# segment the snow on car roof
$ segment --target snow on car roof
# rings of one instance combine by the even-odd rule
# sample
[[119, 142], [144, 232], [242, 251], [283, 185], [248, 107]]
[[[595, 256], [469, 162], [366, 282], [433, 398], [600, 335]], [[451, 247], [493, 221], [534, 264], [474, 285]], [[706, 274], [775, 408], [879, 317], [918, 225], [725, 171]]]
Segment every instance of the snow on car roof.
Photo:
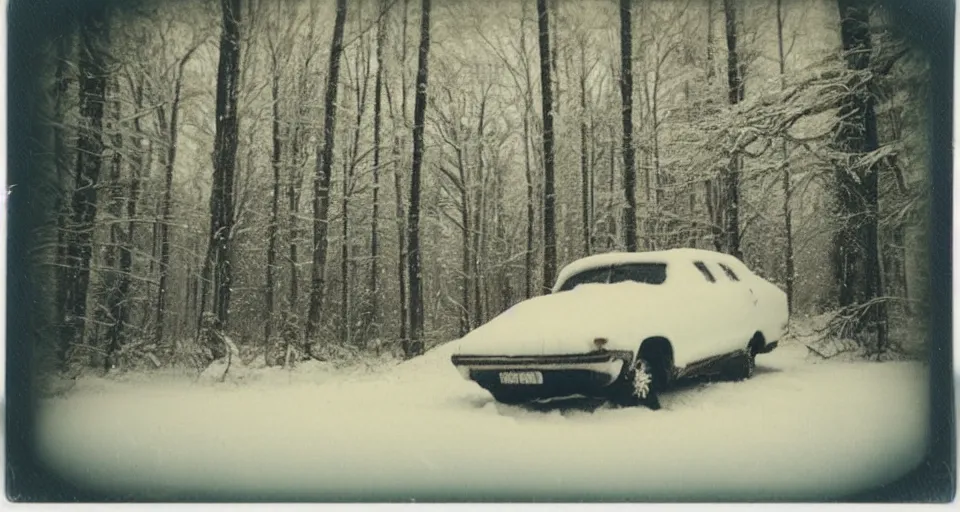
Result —
[[740, 262], [735, 258], [728, 254], [710, 250], [690, 248], [677, 248], [665, 250], [632, 252], [612, 252], [593, 255], [576, 260], [562, 268], [555, 283], [554, 291], [571, 277], [584, 271], [607, 266], [635, 263], [656, 262], [668, 264], [678, 262], [688, 262], [698, 259], [704, 259], [722, 262]]

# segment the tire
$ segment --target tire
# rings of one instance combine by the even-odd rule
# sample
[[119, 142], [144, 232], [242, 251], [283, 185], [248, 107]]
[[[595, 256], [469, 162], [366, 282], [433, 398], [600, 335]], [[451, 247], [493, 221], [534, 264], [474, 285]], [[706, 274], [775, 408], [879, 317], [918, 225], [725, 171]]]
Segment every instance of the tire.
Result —
[[756, 353], [749, 346], [744, 350], [735, 358], [731, 362], [730, 368], [726, 374], [727, 380], [736, 381], [743, 381], [752, 378], [755, 372], [756, 364]]
[[660, 405], [658, 395], [664, 383], [662, 369], [657, 366], [654, 361], [643, 358], [638, 358], [633, 368], [628, 372], [624, 373], [622, 377], [615, 385], [612, 401], [618, 405], [623, 407], [644, 406], [654, 410], [660, 409]]

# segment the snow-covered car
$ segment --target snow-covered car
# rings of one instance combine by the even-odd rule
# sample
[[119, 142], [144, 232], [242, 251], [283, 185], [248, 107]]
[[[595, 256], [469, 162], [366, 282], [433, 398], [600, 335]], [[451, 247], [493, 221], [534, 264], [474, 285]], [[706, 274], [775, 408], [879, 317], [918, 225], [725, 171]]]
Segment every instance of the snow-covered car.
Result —
[[659, 407], [657, 393], [681, 378], [718, 375], [731, 380], [745, 380], [754, 374], [756, 355], [773, 351], [788, 325], [787, 296], [780, 288], [756, 275], [741, 260], [723, 253], [698, 249], [674, 249], [661, 251], [598, 254], [578, 260], [561, 269], [551, 293], [522, 301], [463, 337], [451, 359], [461, 375], [485, 388], [501, 403], [517, 403], [575, 396], [606, 398], [619, 403]]

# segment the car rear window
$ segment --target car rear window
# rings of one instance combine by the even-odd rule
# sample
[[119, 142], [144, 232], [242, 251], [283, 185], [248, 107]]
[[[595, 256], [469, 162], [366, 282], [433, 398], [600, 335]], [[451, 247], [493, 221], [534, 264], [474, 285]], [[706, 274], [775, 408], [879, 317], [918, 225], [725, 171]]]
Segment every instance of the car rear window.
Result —
[[575, 275], [564, 282], [559, 291], [569, 291], [582, 284], [601, 284], [627, 282], [635, 282], [649, 284], [663, 284], [666, 279], [666, 263], [648, 262], [643, 263], [632, 263], [599, 268], [588, 270]]
[[739, 281], [738, 277], [731, 268], [726, 265], [720, 262], [719, 265], [730, 280], [735, 281]]
[[716, 279], [707, 267], [703, 261], [695, 261], [694, 264], [697, 269], [698, 269], [705, 279], [712, 283], [716, 283]]

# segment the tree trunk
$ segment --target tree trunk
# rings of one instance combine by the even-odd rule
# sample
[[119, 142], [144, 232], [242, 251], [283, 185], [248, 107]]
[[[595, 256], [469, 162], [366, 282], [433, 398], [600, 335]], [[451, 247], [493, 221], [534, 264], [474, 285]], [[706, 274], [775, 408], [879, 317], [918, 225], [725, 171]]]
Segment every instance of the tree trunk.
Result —
[[288, 306], [290, 312], [294, 314], [299, 310], [298, 306], [299, 300], [299, 276], [298, 267], [299, 263], [298, 246], [298, 240], [300, 233], [298, 228], [299, 200], [300, 194], [292, 179], [288, 187], [288, 198], [289, 220], [290, 224], [289, 233], [290, 238], [288, 251], [289, 265], [290, 275], [289, 275]]
[[706, 0], [707, 4], [707, 23], [706, 46], [706, 75], [708, 87], [711, 84], [715, 75], [714, 60], [714, 29], [713, 25], [714, 19], [713, 0]]
[[423, 350], [424, 308], [421, 275], [420, 233], [419, 229], [420, 207], [421, 170], [424, 150], [424, 127], [428, 80], [428, 67], [430, 43], [430, 14], [431, 0], [421, 0], [421, 26], [415, 98], [413, 134], [413, 154], [410, 193], [410, 203], [408, 213], [408, 249], [407, 253], [410, 305], [410, 341], [405, 349], [405, 356], [410, 357], [422, 354]]
[[264, 345], [266, 351], [270, 350], [274, 324], [275, 302], [275, 275], [277, 271], [277, 246], [281, 184], [280, 179], [282, 160], [282, 145], [280, 129], [280, 71], [275, 51], [271, 56], [271, 86], [272, 116], [271, 131], [272, 141], [271, 164], [273, 172], [273, 179], [270, 220], [268, 226], [268, 241], [265, 286], [265, 302]]
[[[353, 156], [349, 152], [343, 162], [343, 174], [341, 204], [342, 213], [341, 224], [341, 262], [340, 275], [341, 279], [340, 324], [340, 343], [344, 345], [349, 342], [351, 327], [350, 314], [350, 287], [349, 250], [349, 200], [350, 196], [349, 185], [351, 178], [351, 162], [347, 161]], [[355, 130], [355, 134], [359, 135], [359, 122]]]
[[102, 128], [108, 76], [107, 59], [109, 40], [109, 18], [107, 8], [101, 4], [85, 10], [80, 21], [80, 55], [78, 67], [81, 123], [77, 144], [76, 180], [72, 198], [71, 232], [67, 244], [68, 285], [65, 298], [65, 313], [67, 317], [62, 327], [58, 359], [62, 370], [67, 370], [69, 348], [84, 341], [87, 318], [86, 304], [90, 278], [90, 263], [92, 255], [92, 238], [97, 212], [97, 192], [104, 149]]
[[348, 344], [352, 338], [352, 297], [351, 290], [353, 273], [350, 263], [350, 244], [349, 203], [352, 197], [354, 182], [354, 171], [359, 162], [359, 147], [362, 124], [366, 103], [370, 72], [370, 57], [365, 43], [362, 39], [360, 46], [355, 77], [357, 81], [354, 98], [357, 109], [354, 121], [353, 138], [343, 163], [342, 204], [341, 261], [341, 343]]
[[380, 15], [377, 21], [376, 44], [376, 71], [374, 89], [374, 129], [372, 205], [371, 236], [370, 248], [371, 256], [370, 278], [371, 310], [375, 316], [371, 319], [375, 324], [379, 324], [380, 299], [379, 294], [379, 244], [378, 233], [379, 211], [379, 187], [381, 139], [381, 111], [383, 80], [383, 68], [384, 64], [383, 49], [385, 42], [385, 16], [388, 6], [385, 0], [380, 0]]
[[[724, 229], [726, 237], [726, 251], [735, 257], [743, 259], [740, 244], [739, 209], [739, 190], [740, 170], [742, 166], [742, 156], [738, 154], [731, 154], [723, 178]], [[744, 89], [742, 69], [739, 59], [737, 45], [735, 0], [723, 0], [726, 33], [727, 53], [728, 99], [730, 105], [737, 105], [744, 99]]]
[[[663, 206], [664, 198], [664, 180], [660, 162], [659, 133], [660, 122], [659, 109], [659, 89], [661, 76], [659, 62], [654, 72], [654, 77], [652, 90], [650, 115], [652, 126], [652, 166], [653, 170], [655, 193], [654, 191], [655, 207], [658, 213]], [[660, 224], [659, 214], [655, 220], [656, 226]]]
[[108, 314], [104, 322], [108, 325], [106, 355], [104, 362], [104, 370], [109, 371], [114, 365], [113, 357], [119, 348], [119, 344], [115, 344], [109, 328], [116, 324], [121, 312], [121, 304], [126, 298], [121, 292], [120, 287], [123, 277], [123, 271], [118, 264], [118, 251], [125, 245], [123, 225], [119, 222], [123, 214], [124, 199], [122, 194], [123, 132], [120, 126], [122, 111], [120, 97], [119, 82], [114, 75], [112, 82], [114, 98], [113, 103], [113, 112], [110, 129], [112, 133], [111, 139], [110, 184], [110, 194], [107, 210], [111, 221], [110, 228], [110, 244], [107, 251], [104, 267], [108, 269], [106, 288], [107, 297], [105, 310]]
[[586, 76], [585, 42], [580, 49], [580, 124], [580, 139], [581, 153], [580, 157], [581, 171], [581, 213], [584, 256], [591, 255], [591, 237], [590, 194], [591, 196], [588, 146], [587, 125]]
[[608, 210], [608, 248], [612, 249], [616, 246], [617, 234], [617, 221], [614, 212], [614, 200], [616, 168], [616, 144], [615, 129], [613, 125], [610, 125], [610, 140], [609, 167], [608, 198], [609, 203]]
[[[58, 183], [68, 183], [70, 168], [66, 143], [67, 131], [65, 127], [66, 113], [64, 104], [69, 86], [68, 71], [68, 63], [71, 39], [69, 34], [63, 34], [56, 42], [56, 58], [54, 90], [54, 106], [53, 119], [56, 124], [53, 129], [53, 147], [55, 172]], [[65, 304], [68, 287], [67, 278], [69, 271], [67, 256], [67, 224], [70, 213], [66, 195], [58, 189], [54, 204], [57, 218], [56, 291], [56, 320], [62, 328], [66, 313]]]
[[[716, 184], [713, 179], [707, 179], [704, 183], [704, 192], [707, 214], [707, 218], [710, 228], [710, 234], [714, 249], [718, 252], [722, 251], [724, 242], [723, 238], [722, 215], [715, 196]], [[706, 64], [706, 79], [708, 96], [706, 102], [709, 106], [712, 102], [712, 84], [715, 76], [714, 45], [714, 0], [706, 0], [707, 4]]]
[[340, 59], [343, 48], [342, 42], [346, 15], [346, 0], [337, 0], [335, 21], [330, 53], [324, 104], [324, 139], [322, 147], [317, 147], [316, 170], [313, 188], [313, 208], [314, 212], [313, 227], [313, 249], [310, 300], [306, 331], [306, 336], [308, 340], [316, 334], [319, 328], [321, 319], [321, 305], [324, 289], [324, 275], [327, 253], [327, 237], [330, 194], [329, 188], [334, 150], [336, 115], [336, 104], [339, 81]]
[[[839, 306], [850, 306], [865, 298], [858, 294], [857, 286], [859, 279], [858, 264], [862, 259], [863, 249], [858, 241], [857, 224], [851, 221], [850, 216], [855, 215], [862, 210], [857, 197], [858, 184], [848, 174], [846, 168], [851, 162], [842, 162], [836, 171], [838, 216], [841, 224], [834, 240], [836, 263], [835, 271], [839, 287]], [[866, 17], [863, 6], [856, 2], [839, 0], [838, 4], [841, 24], [841, 40], [844, 51], [849, 52], [848, 67], [852, 69], [865, 69], [869, 64], [868, 56], [856, 53], [869, 48], [870, 42]], [[837, 144], [841, 150], [854, 154], [865, 150], [866, 112], [858, 109], [868, 107], [872, 110], [872, 105], [867, 105], [866, 98], [850, 94], [841, 105], [841, 120], [851, 115], [856, 116], [840, 124]]]
[[[136, 117], [134, 121], [134, 149], [131, 153], [131, 172], [129, 194], [126, 200], [126, 209], [127, 223], [125, 233], [120, 244], [119, 253], [119, 265], [117, 289], [117, 301], [111, 305], [112, 322], [108, 328], [107, 332], [108, 354], [114, 354], [119, 350], [124, 327], [129, 320], [130, 300], [129, 296], [133, 258], [133, 254], [137, 207], [140, 193], [140, 179], [143, 174], [144, 158], [141, 152], [145, 140], [140, 118]], [[142, 82], [133, 88], [135, 110], [139, 112], [143, 107], [143, 88]]]
[[[296, 100], [299, 105], [295, 111], [295, 116], [291, 127], [289, 176], [287, 186], [288, 218], [289, 226], [288, 239], [289, 284], [286, 308], [283, 312], [281, 332], [285, 354], [292, 354], [292, 349], [301, 331], [299, 316], [300, 308], [299, 302], [300, 290], [299, 257], [300, 222], [299, 215], [304, 172], [308, 159], [306, 147], [308, 138], [305, 120], [309, 103], [308, 88], [313, 53], [307, 55], [300, 70], [296, 88]], [[308, 39], [312, 42], [316, 27], [312, 23], [308, 29]], [[285, 358], [284, 365], [289, 361]]]
[[214, 176], [210, 203], [211, 211], [210, 248], [208, 252], [213, 278], [214, 291], [213, 296], [214, 329], [222, 332], [228, 327], [232, 280], [232, 232], [235, 213], [234, 197], [236, 157], [238, 142], [237, 100], [240, 74], [241, 0], [221, 0], [222, 16], [222, 29], [219, 56], [216, 102], [216, 129], [214, 145]]
[[475, 229], [469, 215], [471, 201], [469, 197], [468, 188], [469, 182], [467, 177], [462, 148], [459, 144], [456, 149], [459, 178], [460, 206], [462, 233], [462, 246], [461, 250], [462, 262], [461, 270], [462, 274], [461, 336], [465, 335], [475, 326], [473, 321], [476, 317], [471, 309], [470, 291], [474, 282], [472, 270], [472, 262], [474, 258], [471, 243], [471, 230]]
[[394, 143], [394, 177], [397, 233], [398, 239], [398, 254], [397, 269], [399, 300], [400, 322], [399, 336], [404, 348], [406, 347], [408, 314], [407, 316], [406, 273], [405, 269], [406, 253], [405, 249], [406, 241], [405, 216], [402, 192], [401, 164], [400, 139], [396, 137]]
[[[792, 196], [791, 173], [789, 162], [789, 155], [785, 139], [781, 144], [781, 154], [783, 169], [783, 174], [782, 178], [784, 197], [783, 211], [784, 217], [785, 241], [784, 259], [786, 276], [785, 283], [788, 307], [788, 312], [793, 313], [794, 295], [794, 283], [795, 277], [791, 209], [790, 205]], [[777, 0], [777, 32], [778, 44], [779, 72], [781, 79], [781, 89], [784, 89], [785, 60], [783, 34], [783, 23], [782, 0]]]
[[[204, 256], [200, 274], [200, 292], [199, 309], [197, 315], [196, 336], [196, 340], [200, 342], [200, 336], [205, 326], [206, 302], [212, 282], [213, 264], [213, 255], [215, 251], [215, 247], [213, 241], [212, 231], [211, 231], [206, 252]], [[213, 195], [211, 192], [211, 204], [213, 201]]]
[[535, 199], [534, 187], [530, 156], [529, 109], [524, 113], [523, 124], [524, 152], [525, 177], [527, 192], [527, 198], [526, 205], [527, 209], [526, 216], [526, 225], [527, 229], [526, 236], [524, 295], [525, 298], [531, 298], [532, 294], [533, 272], [535, 207], [534, 203]]
[[550, 32], [547, 0], [537, 0], [537, 5], [539, 37], [540, 75], [542, 102], [544, 169], [544, 203], [543, 207], [544, 237], [544, 248], [543, 279], [542, 288], [544, 292], [548, 292], [554, 283], [556, 271], [556, 239], [555, 216], [554, 153], [553, 102], [552, 94]]
[[561, 93], [560, 86], [558, 60], [559, 47], [558, 40], [559, 31], [557, 27], [558, 25], [558, 0], [546, 0], [544, 12], [553, 11], [555, 16], [549, 18], [547, 45], [551, 50], [549, 60], [550, 64], [551, 82], [551, 90], [553, 94], [552, 102], [552, 109], [555, 116], [559, 114], [562, 103], [560, 97]]
[[495, 206], [495, 227], [497, 255], [497, 281], [499, 289], [500, 302], [496, 311], [491, 313], [491, 318], [506, 310], [512, 304], [513, 288], [511, 282], [513, 278], [512, 273], [512, 266], [507, 260], [510, 253], [511, 242], [506, 235], [504, 198], [505, 192], [504, 173], [501, 167], [497, 166], [495, 170], [495, 185], [496, 189]]
[[478, 146], [478, 160], [476, 177], [474, 187], [473, 213], [474, 219], [472, 224], [473, 246], [472, 254], [473, 258], [473, 282], [474, 302], [473, 327], [477, 327], [484, 323], [484, 304], [482, 297], [485, 282], [482, 261], [484, 256], [483, 245], [483, 240], [485, 232], [484, 225], [485, 188], [486, 178], [484, 174], [483, 153], [484, 116], [486, 104], [486, 99], [481, 100], [477, 134]]
[[[289, 326], [288, 333], [292, 334], [295, 330], [296, 323], [299, 310], [299, 250], [298, 242], [300, 235], [299, 222], [298, 218], [303, 177], [303, 169], [306, 164], [304, 125], [304, 112], [305, 108], [301, 102], [294, 125], [290, 151], [292, 162], [287, 190], [289, 231], [289, 286], [287, 302], [288, 309], [285, 321], [285, 326]], [[305, 95], [306, 81], [302, 76], [298, 91], [298, 101], [306, 101]]]
[[589, 133], [590, 156], [589, 163], [589, 213], [588, 217], [591, 223], [590, 238], [591, 251], [597, 247], [597, 235], [596, 230], [597, 226], [596, 219], [596, 203], [595, 199], [596, 183], [596, 169], [600, 157], [597, 151], [596, 126], [596, 121], [592, 114], [590, 118]]
[[631, 252], [637, 251], [636, 204], [636, 174], [633, 141], [632, 99], [633, 93], [632, 68], [631, 0], [620, 0], [621, 41], [621, 81], [622, 123], [623, 127], [622, 140], [622, 146], [624, 166], [624, 193], [626, 202], [624, 230], [626, 251]]
[[164, 192], [161, 204], [161, 211], [159, 228], [160, 244], [159, 284], [156, 311], [155, 342], [159, 344], [163, 338], [169, 271], [170, 253], [169, 230], [171, 223], [173, 175], [177, 151], [178, 124], [184, 68], [193, 50], [186, 54], [178, 64], [174, 87], [174, 94], [170, 109], [170, 117], [168, 125], [162, 106], [158, 111], [161, 126], [166, 126], [168, 130], [167, 138], [168, 146], [165, 160]]
[[898, 248], [894, 257], [896, 262], [895, 266], [894, 279], [899, 283], [901, 295], [904, 299], [903, 306], [904, 313], [908, 315], [912, 314], [910, 290], [908, 283], [907, 268], [907, 251], [905, 237], [906, 227], [904, 223], [899, 223], [894, 229], [894, 245]]
[[530, 133], [530, 117], [533, 106], [533, 94], [530, 77], [529, 68], [526, 64], [526, 3], [521, 1], [520, 38], [520, 50], [523, 56], [526, 91], [523, 118], [523, 133], [525, 178], [527, 190], [526, 207], [526, 227], [525, 276], [524, 298], [532, 297], [535, 218], [535, 195], [530, 151], [532, 143]]
[[[161, 202], [155, 198], [151, 205], [153, 215], [151, 224], [150, 253], [147, 275], [148, 278], [152, 278], [158, 262], [159, 234], [160, 230], [159, 226], [161, 222], [160, 215]], [[151, 316], [151, 300], [142, 300], [141, 321], [141, 331], [146, 331], [150, 325], [150, 322], [156, 320], [155, 308]], [[159, 164], [165, 168], [166, 152], [160, 151], [157, 158]], [[149, 295], [152, 292], [153, 282], [145, 282], [144, 292]], [[152, 162], [146, 177], [148, 182], [152, 171]], [[160, 132], [166, 131], [164, 127], [159, 127]]]
[[[840, 107], [838, 115], [841, 120], [835, 140], [839, 150], [847, 154], [847, 160], [837, 167], [837, 190], [843, 226], [835, 240], [844, 267], [839, 269], [840, 297], [842, 306], [869, 301], [883, 296], [882, 275], [879, 252], [878, 211], [878, 183], [879, 165], [875, 162], [864, 168], [859, 160], [879, 148], [876, 115], [873, 96], [865, 85], [857, 85], [850, 88]], [[849, 69], [856, 71], [868, 69], [870, 64], [871, 39], [869, 21], [869, 4], [861, 0], [838, 0], [841, 23], [841, 39]], [[856, 327], [858, 332], [871, 327], [876, 329], [877, 350], [885, 350], [887, 341], [887, 313], [884, 301], [878, 301], [868, 310]], [[858, 267], [863, 270], [859, 274], [860, 279], [848, 271]], [[857, 174], [857, 181], [848, 176], [851, 170]]]
[[[396, 218], [398, 233], [398, 258], [397, 265], [400, 327], [399, 336], [404, 353], [406, 353], [408, 344], [407, 340], [408, 304], [406, 277], [406, 230], [406, 213], [403, 206], [402, 181], [401, 171], [404, 167], [401, 163], [401, 139], [398, 135], [394, 137], [394, 175], [396, 214]], [[400, 64], [401, 102], [400, 118], [405, 130], [407, 122], [407, 102], [408, 94], [406, 74], [407, 52], [407, 34], [409, 6], [409, 0], [402, 0], [403, 10], [401, 29], [401, 60]]]

